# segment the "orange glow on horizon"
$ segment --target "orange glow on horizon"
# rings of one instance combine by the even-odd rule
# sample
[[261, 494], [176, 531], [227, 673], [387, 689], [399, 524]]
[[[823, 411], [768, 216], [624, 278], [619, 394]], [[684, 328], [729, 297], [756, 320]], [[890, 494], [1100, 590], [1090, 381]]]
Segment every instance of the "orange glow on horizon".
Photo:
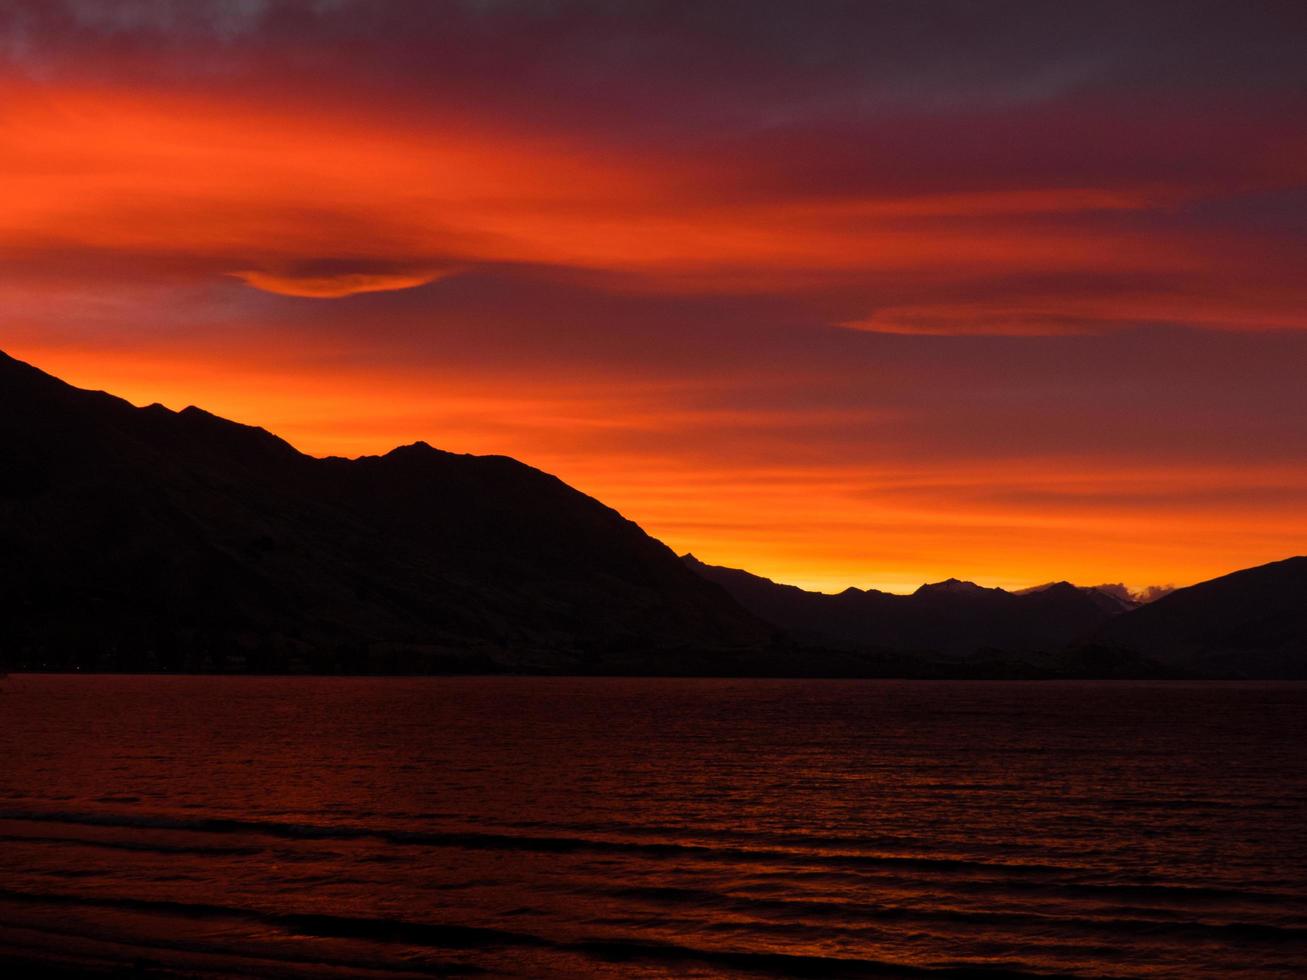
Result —
[[688, 113], [681, 135], [595, 117], [516, 117], [459, 89], [384, 101], [301, 79], [277, 85], [284, 63], [254, 55], [244, 83], [197, 74], [172, 87], [130, 73], [26, 72], [0, 61], [0, 348], [73, 383], [176, 408], [189, 404], [273, 431], [311, 454], [367, 455], [420, 439], [452, 451], [514, 455], [613, 505], [678, 551], [810, 588], [876, 587], [900, 592], [950, 575], [1013, 588], [1064, 578], [1081, 583], [1182, 584], [1307, 550], [1307, 467], [1290, 369], [1307, 329], [1301, 238], [1282, 218], [1283, 199], [1307, 180], [1307, 140], [1277, 117], [1163, 101], [1128, 111], [1104, 98], [1014, 105], [965, 111], [935, 106], [870, 113], [846, 134], [770, 121], [720, 133]]
[[[376, 455], [420, 439], [452, 452], [509, 455], [553, 474], [619, 510], [676, 551], [816, 591], [838, 592], [850, 586], [903, 593], [954, 576], [1013, 590], [1063, 579], [1086, 585], [1120, 581], [1136, 591], [1152, 585], [1183, 585], [1286, 556], [1285, 542], [1307, 541], [1307, 464], [1300, 462], [1255, 468], [1194, 462], [1182, 467], [1075, 456], [944, 463], [746, 466], [578, 448], [577, 430], [621, 441], [637, 431], [692, 431], [717, 422], [712, 413], [660, 409], [666, 393], [629, 390], [618, 396], [601, 384], [551, 387], [520, 395], [490, 394], [474, 379], [336, 370], [322, 376], [256, 362], [214, 365], [199, 361], [32, 348], [13, 352], [80, 386], [107, 389], [139, 405], [160, 402], [176, 410], [193, 403], [235, 421], [264, 426], [310, 455]], [[1236, 499], [1270, 485], [1295, 494], [1275, 505], [1232, 513], [1222, 494]], [[1021, 500], [1029, 494], [1042, 498], [1037, 508]]]

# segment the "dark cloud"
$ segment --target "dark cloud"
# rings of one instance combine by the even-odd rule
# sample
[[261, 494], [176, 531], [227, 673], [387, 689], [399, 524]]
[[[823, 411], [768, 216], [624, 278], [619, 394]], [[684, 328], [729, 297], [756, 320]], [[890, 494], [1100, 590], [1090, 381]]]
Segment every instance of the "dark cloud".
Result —
[[955, 111], [1037, 104], [1087, 94], [1292, 93], [1301, 98], [1307, 77], [1300, 48], [1307, 10], [1300, 2], [1193, 0], [1150, 2], [1049, 3], [1042, 0], [822, 0], [800, 4], [784, 0], [653, 2], [494, 0], [360, 2], [356, 0], [7, 0], [0, 9], [7, 54], [70, 71], [87, 69], [78, 56], [86, 43], [111, 43], [121, 56], [153, 57], [152, 69], [176, 74], [205, 69], [204, 44], [221, 47], [228, 71], [257, 70], [260, 58], [273, 57], [310, 72], [330, 63], [329, 78], [399, 90], [468, 94], [500, 80], [499, 104], [528, 103], [545, 112], [639, 108], [665, 121], [677, 115], [755, 126], [783, 125], [816, 117], [876, 116], [903, 111]]

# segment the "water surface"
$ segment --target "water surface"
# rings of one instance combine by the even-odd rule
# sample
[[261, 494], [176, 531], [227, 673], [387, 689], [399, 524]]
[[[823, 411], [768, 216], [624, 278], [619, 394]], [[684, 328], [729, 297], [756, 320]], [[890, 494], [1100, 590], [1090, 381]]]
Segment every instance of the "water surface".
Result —
[[85, 970], [127, 963], [200, 974], [425, 976], [463, 973], [530, 976], [968, 975], [982, 967], [997, 974], [1148, 977], [1307, 975], [1307, 684], [1064, 683], [500, 678], [404, 679], [23, 676], [0, 683], [0, 960], [59, 961]]

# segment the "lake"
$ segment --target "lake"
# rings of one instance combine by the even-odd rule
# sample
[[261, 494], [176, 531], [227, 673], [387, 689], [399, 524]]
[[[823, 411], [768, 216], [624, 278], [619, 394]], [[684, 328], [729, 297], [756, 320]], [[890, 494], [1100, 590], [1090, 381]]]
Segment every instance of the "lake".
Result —
[[971, 682], [499, 678], [303, 678], [14, 675], [0, 683], [0, 961], [62, 964], [71, 972], [130, 968], [206, 975], [333, 976], [849, 976], [1052, 975], [1134, 977], [1307, 975], [1307, 685], [1291, 683]]

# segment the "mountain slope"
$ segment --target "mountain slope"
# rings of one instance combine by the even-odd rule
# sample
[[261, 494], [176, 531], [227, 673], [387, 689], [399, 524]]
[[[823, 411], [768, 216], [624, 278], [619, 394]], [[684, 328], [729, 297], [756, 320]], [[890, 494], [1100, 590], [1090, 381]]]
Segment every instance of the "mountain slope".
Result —
[[1255, 677], [1307, 677], [1307, 557], [1296, 557], [1240, 571], [1170, 593], [1105, 625], [1094, 639], [1100, 644], [1141, 651], [1164, 663], [1182, 665], [1203, 673]]
[[508, 458], [453, 455], [416, 442], [379, 457], [314, 459], [261, 429], [225, 421], [198, 409], [137, 408], [106, 393], [81, 391], [0, 353], [0, 664], [31, 669], [449, 672], [707, 673], [815, 676], [1307, 676], [1307, 557], [1226, 575], [1122, 614], [1120, 599], [1063, 582], [1017, 594], [952, 580], [924, 586], [909, 596], [851, 589], [833, 597], [778, 584], [746, 572], [681, 559], [621, 515], [554, 478]]
[[704, 564], [689, 554], [682, 559], [699, 575], [724, 587], [745, 609], [805, 640], [852, 649], [884, 649], [965, 657], [987, 649], [1016, 653], [1056, 650], [1089, 634], [1120, 612], [1120, 605], [1102, 595], [1061, 582], [1019, 595], [952, 579], [923, 586], [909, 596], [851, 588], [836, 595], [809, 592], [737, 570]]
[[641, 658], [674, 654], [691, 658], [767, 645], [771, 632], [715, 587], [689, 572], [669, 549], [611, 509], [547, 475], [508, 458], [456, 456], [420, 443], [360, 460], [313, 459], [261, 429], [238, 425], [191, 407], [177, 414], [157, 405], [141, 409], [104, 393], [81, 391], [0, 353], [0, 652], [12, 665], [111, 669], [538, 670], [638, 669]]

